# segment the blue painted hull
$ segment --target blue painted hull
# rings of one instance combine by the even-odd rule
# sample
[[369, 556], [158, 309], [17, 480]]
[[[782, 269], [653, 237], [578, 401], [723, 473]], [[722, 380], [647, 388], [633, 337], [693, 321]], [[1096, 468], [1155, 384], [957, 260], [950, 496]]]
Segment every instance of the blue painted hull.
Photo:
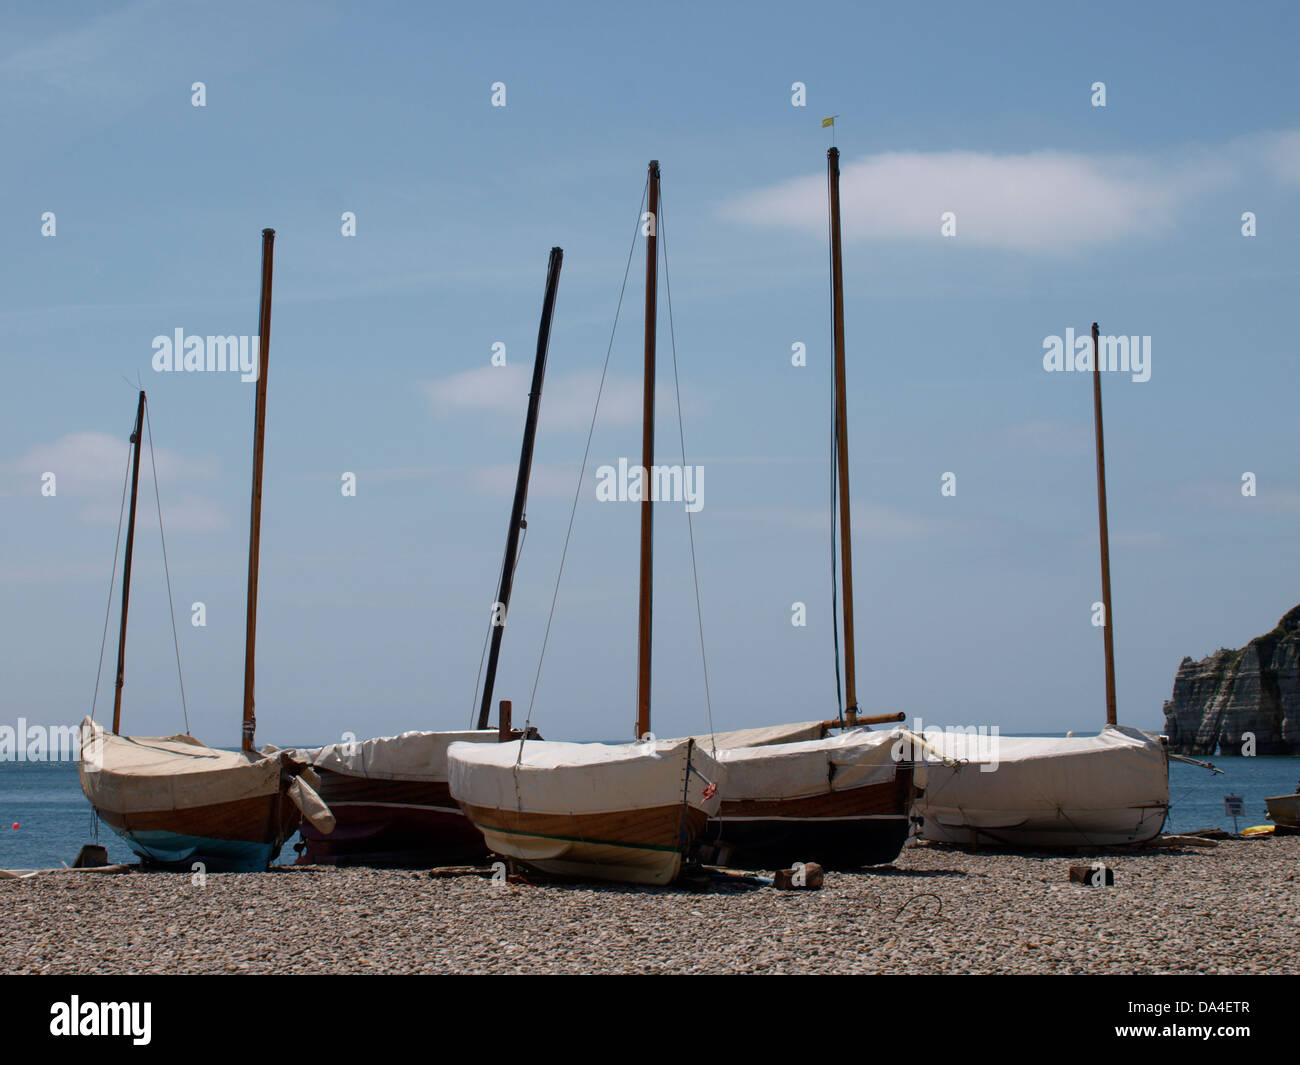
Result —
[[184, 835], [161, 830], [146, 831], [122, 829], [109, 825], [147, 865], [190, 871], [195, 863], [202, 863], [206, 872], [263, 872], [279, 854], [282, 844], [273, 846], [267, 843], [214, 839]]

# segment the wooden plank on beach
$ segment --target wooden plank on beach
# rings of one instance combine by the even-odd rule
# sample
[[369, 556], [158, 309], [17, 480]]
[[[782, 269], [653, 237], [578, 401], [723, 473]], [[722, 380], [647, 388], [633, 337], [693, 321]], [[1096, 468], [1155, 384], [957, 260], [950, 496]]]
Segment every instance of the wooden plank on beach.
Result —
[[436, 867], [428, 870], [428, 876], [432, 878], [452, 878], [470, 876], [491, 877], [495, 871], [492, 867], [464, 866], [447, 866], [445, 867]]
[[1206, 848], [1218, 847], [1218, 840], [1198, 836], [1182, 835], [1166, 835], [1152, 841], [1150, 845], [1158, 847], [1169, 847], [1190, 846]]
[[135, 866], [119, 864], [94, 867], [78, 868], [59, 868], [35, 870], [6, 870], [0, 869], [0, 880], [26, 879], [40, 875], [57, 874], [111, 874], [132, 872]]

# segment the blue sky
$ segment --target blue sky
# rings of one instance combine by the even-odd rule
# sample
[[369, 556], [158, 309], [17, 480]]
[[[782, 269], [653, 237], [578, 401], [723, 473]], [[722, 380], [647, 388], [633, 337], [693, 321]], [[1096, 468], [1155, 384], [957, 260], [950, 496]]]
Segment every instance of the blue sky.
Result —
[[[525, 543], [497, 691], [522, 714], [529, 698], [589, 417], [649, 160], [659, 158], [689, 461], [706, 466], [706, 504], [695, 525], [714, 722], [723, 729], [833, 713], [827, 508], [830, 377], [822, 115], [837, 114], [844, 177], [845, 285], [860, 700], [864, 710], [1023, 731], [1097, 728], [1104, 718], [1101, 634], [1090, 622], [1099, 591], [1089, 377], [1043, 371], [1043, 338], [1088, 329], [1152, 337], [1151, 380], [1104, 377], [1120, 719], [1156, 728], [1180, 658], [1246, 642], [1300, 601], [1300, 486], [1293, 445], [1300, 142], [1294, 48], [1300, 15], [1292, 5], [863, 5], [495, 5], [484, 13], [425, 5], [12, 4], [0, 16], [4, 245], [0, 257], [0, 351], [6, 380], [0, 429], [0, 719], [71, 723], [90, 709], [137, 376], [148, 390], [193, 732], [210, 743], [238, 743], [253, 386], [233, 375], [153, 373], [155, 335], [255, 333], [260, 228], [277, 228], [258, 656], [259, 739], [288, 744], [466, 724], [504, 536], [549, 247], [565, 248]], [[637, 454], [643, 251], [638, 245], [533, 717], [551, 739], [630, 736], [635, 700], [636, 507], [595, 502], [593, 467]], [[683, 508], [657, 507], [654, 724], [660, 736], [702, 730], [706, 721]], [[149, 735], [182, 729], [158, 539], [145, 475], [128, 647], [124, 729]], [[677, 461], [675, 419], [660, 405], [660, 459]], [[660, 382], [672, 380], [666, 316], [661, 318]], [[112, 636], [100, 699], [111, 709]], [[494, 342], [507, 344], [507, 367], [488, 367]], [[189, 625], [190, 603], [206, 604], [207, 627]], [[41, 497], [42, 472], [58, 475], [57, 497]], [[794, 601], [808, 604], [808, 626], [789, 624]], [[356, 212], [357, 237], [340, 235], [342, 212]], [[357, 497], [341, 496], [342, 472], [357, 473]], [[957, 236], [939, 235], [946, 210], [957, 212]], [[790, 365], [794, 342], [807, 344], [808, 366]], [[1242, 497], [1243, 472], [1257, 474], [1258, 495]], [[44, 211], [56, 213], [57, 236], [40, 235]], [[506, 107], [491, 106], [492, 83], [506, 83]], [[206, 83], [206, 107], [191, 106], [193, 82]]]

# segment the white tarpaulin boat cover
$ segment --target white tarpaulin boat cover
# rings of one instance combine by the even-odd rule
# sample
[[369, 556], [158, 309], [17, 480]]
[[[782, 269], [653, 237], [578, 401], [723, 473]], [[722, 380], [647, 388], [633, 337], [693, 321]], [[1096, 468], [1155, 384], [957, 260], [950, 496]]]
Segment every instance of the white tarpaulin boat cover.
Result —
[[499, 732], [494, 729], [466, 731], [412, 731], [389, 737], [374, 738], [359, 742], [333, 744], [317, 748], [292, 751], [293, 756], [318, 768], [346, 775], [378, 779], [443, 782], [447, 780], [447, 750], [453, 742], [498, 743]]
[[1169, 802], [1167, 753], [1160, 737], [1131, 728], [1110, 726], [1094, 737], [1026, 737], [976, 736], [955, 731], [925, 731], [925, 740], [956, 766], [923, 756], [916, 759], [916, 783], [923, 791], [913, 811], [925, 819], [920, 835], [933, 840], [968, 843], [976, 829], [981, 837], [1022, 845], [1114, 844], [1136, 842], [1154, 837], [1163, 825]]
[[271, 747], [254, 754], [210, 748], [186, 734], [162, 738], [121, 736], [109, 732], [88, 717], [82, 721], [80, 773], [84, 793], [94, 807], [121, 813], [151, 812], [186, 809], [276, 794], [280, 786], [281, 752]]
[[820, 720], [742, 729], [698, 735], [694, 737], [697, 743], [708, 751], [744, 747], [752, 747], [819, 739], [824, 731]]
[[[721, 801], [724, 769], [693, 741], [682, 739], [616, 745], [528, 740], [494, 744], [455, 743], [448, 750], [449, 786], [454, 799], [478, 807], [550, 814], [593, 814], [655, 808], [684, 802], [713, 816]], [[703, 793], [710, 784], [716, 786], [707, 799]]]
[[729, 801], [791, 799], [813, 796], [891, 781], [897, 769], [893, 754], [895, 745], [904, 733], [900, 730], [878, 731], [855, 729], [826, 738], [754, 747], [741, 747], [719, 750], [718, 759], [728, 770], [724, 798]]

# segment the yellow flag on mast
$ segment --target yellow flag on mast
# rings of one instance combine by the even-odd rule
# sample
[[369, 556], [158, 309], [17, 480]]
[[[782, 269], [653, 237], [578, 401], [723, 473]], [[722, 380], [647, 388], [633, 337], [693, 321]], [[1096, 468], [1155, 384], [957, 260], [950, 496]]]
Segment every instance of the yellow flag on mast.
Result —
[[832, 127], [834, 124], [834, 116], [822, 118], [822, 128]]

